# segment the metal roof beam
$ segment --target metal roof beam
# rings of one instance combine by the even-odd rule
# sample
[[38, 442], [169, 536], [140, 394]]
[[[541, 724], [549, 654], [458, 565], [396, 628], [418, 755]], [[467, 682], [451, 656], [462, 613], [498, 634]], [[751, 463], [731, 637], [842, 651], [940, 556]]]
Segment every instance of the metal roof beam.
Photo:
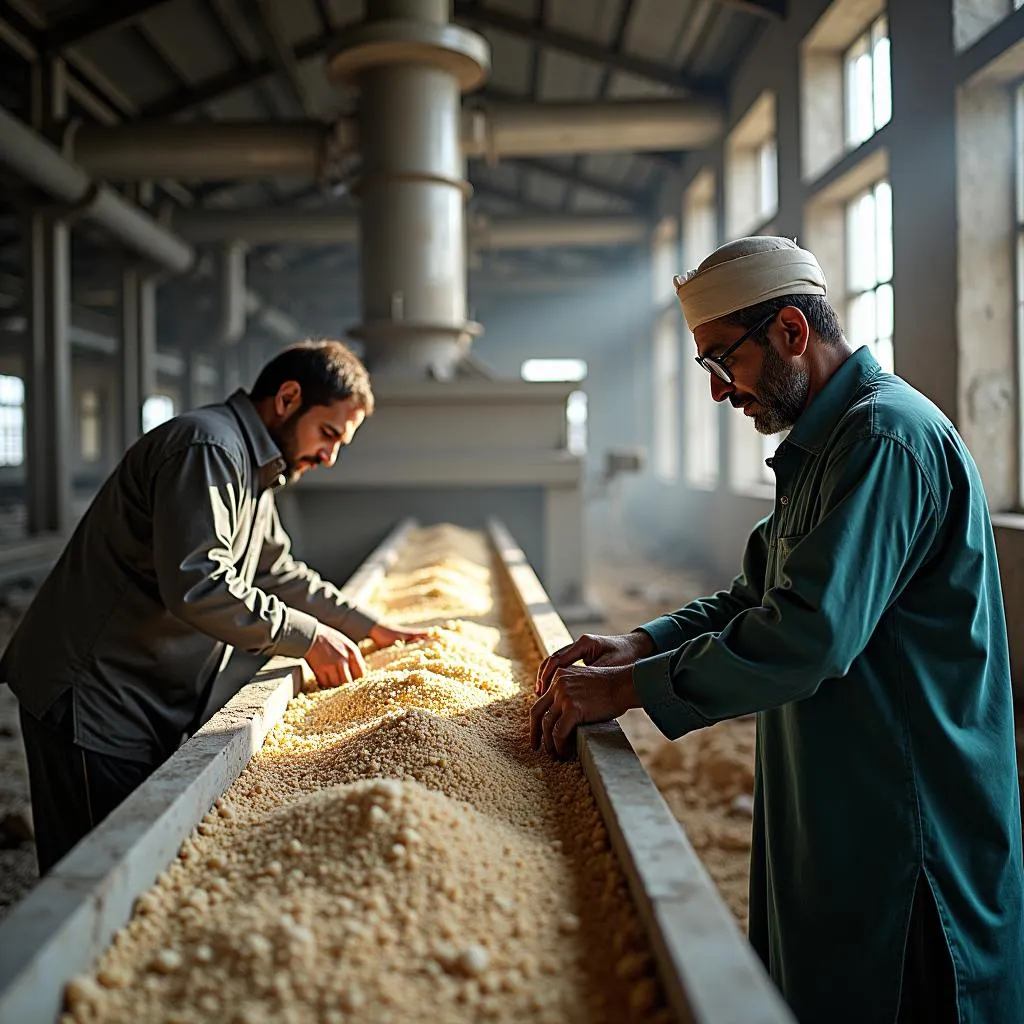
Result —
[[527, 170], [556, 179], [572, 186], [583, 188], [615, 200], [624, 201], [635, 207], [645, 207], [649, 197], [643, 194], [542, 160], [527, 158], [510, 158], [509, 162]]
[[482, 7], [466, 0], [455, 0], [456, 19], [470, 26], [492, 28], [529, 41], [620, 71], [685, 90], [696, 96], [719, 99], [724, 97], [724, 84], [716, 79], [690, 75], [671, 67], [626, 53], [614, 53], [598, 41], [539, 26], [533, 20], [516, 17], [495, 9]]
[[287, 40], [282, 19], [281, 7], [273, 0], [244, 0], [243, 9], [251, 21], [264, 52], [275, 69], [285, 81], [294, 100], [304, 115], [308, 117], [316, 117], [316, 107], [301, 78], [295, 54]]
[[[141, 111], [142, 117], [157, 118], [169, 118], [187, 112], [211, 102], [238, 89], [255, 85], [276, 72], [275, 65], [265, 58], [252, 64], [234, 68], [223, 74], [212, 77], [192, 88], [169, 96], [150, 104]], [[300, 62], [323, 53], [331, 44], [335, 37], [330, 35], [312, 37], [300, 43], [294, 49], [295, 61]]]
[[170, 0], [108, 0], [102, 4], [91, 4], [76, 15], [61, 20], [45, 30], [42, 41], [45, 50], [58, 51], [75, 44], [93, 35], [129, 24], [151, 10], [161, 6]]
[[787, 0], [716, 0], [720, 5], [733, 8], [764, 18], [774, 20], [784, 20], [787, 15]]

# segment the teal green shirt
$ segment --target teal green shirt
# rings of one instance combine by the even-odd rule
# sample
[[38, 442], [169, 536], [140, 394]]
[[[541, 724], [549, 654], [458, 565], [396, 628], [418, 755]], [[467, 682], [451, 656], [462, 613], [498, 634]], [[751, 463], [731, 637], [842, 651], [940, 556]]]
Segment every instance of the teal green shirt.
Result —
[[891, 1024], [897, 1017], [905, 940], [915, 888], [922, 871], [934, 894], [951, 952], [962, 1024], [1024, 1023], [1024, 877], [1007, 637], [990, 516], [977, 468], [954, 428], [935, 406], [899, 378], [883, 372], [865, 348], [847, 360], [805, 411], [772, 460], [777, 488], [774, 512], [754, 528], [732, 587], [645, 625], [659, 652], [635, 666], [634, 681], [645, 710], [670, 739], [727, 718], [757, 712], [758, 730], [749, 914], [751, 941], [802, 1024]]

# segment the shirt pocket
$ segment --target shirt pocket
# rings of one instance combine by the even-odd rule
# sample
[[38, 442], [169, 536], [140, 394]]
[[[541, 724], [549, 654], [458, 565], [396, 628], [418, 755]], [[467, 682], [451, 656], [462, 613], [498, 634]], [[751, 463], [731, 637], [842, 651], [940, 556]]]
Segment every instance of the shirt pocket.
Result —
[[785, 574], [785, 566], [790, 555], [800, 542], [805, 538], [806, 534], [789, 534], [778, 539], [776, 546], [776, 556], [773, 563], [772, 579], [770, 581], [770, 586], [788, 588], [789, 584]]

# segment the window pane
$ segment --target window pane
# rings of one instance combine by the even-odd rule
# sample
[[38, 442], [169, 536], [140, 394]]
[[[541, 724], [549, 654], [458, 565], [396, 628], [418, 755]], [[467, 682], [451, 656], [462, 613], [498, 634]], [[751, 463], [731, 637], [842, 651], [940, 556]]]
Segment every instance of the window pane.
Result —
[[142, 413], [143, 433], [147, 432], [173, 417], [175, 412], [173, 399], [169, 396], [163, 395], [151, 395], [144, 401]]
[[848, 208], [847, 229], [848, 273], [848, 291], [855, 292], [872, 288], [877, 281], [876, 256], [876, 219], [874, 194], [868, 192], [850, 203]]
[[891, 67], [890, 44], [887, 32], [887, 23], [884, 18], [877, 21], [873, 31], [874, 41], [872, 53], [873, 75], [873, 130], [877, 131], [891, 120]]
[[757, 220], [762, 221], [773, 214], [777, 208], [778, 204], [777, 169], [777, 148], [775, 139], [771, 139], [762, 144], [757, 151]]
[[876, 291], [876, 337], [880, 340], [891, 340], [893, 336], [894, 318], [894, 310], [893, 289], [891, 284], [882, 284]]
[[846, 74], [847, 142], [852, 147], [858, 145], [867, 139], [873, 133], [872, 74], [872, 62], [866, 34], [855, 43], [847, 53], [846, 62]]
[[[716, 485], [719, 473], [719, 408], [712, 399], [710, 391], [709, 375], [691, 359], [684, 359], [684, 380], [685, 388], [683, 412], [686, 459], [686, 480], [692, 486], [709, 489]], [[687, 345], [688, 355], [692, 347], [692, 340]]]
[[678, 401], [679, 391], [679, 356], [678, 313], [674, 308], [660, 316], [656, 323], [653, 343], [653, 379], [654, 385], [652, 434], [653, 460], [655, 473], [661, 480], [672, 481], [678, 479], [679, 449]]
[[876, 309], [876, 297], [874, 291], [868, 291], [854, 297], [850, 302], [849, 309], [848, 337], [852, 347], [857, 348], [865, 344], [870, 344], [874, 342], [876, 337], [875, 332], [877, 320]]
[[564, 382], [582, 381], [587, 375], [587, 364], [585, 360], [570, 358], [539, 358], [526, 360], [521, 366], [521, 376], [525, 381]]
[[883, 181], [878, 184], [874, 190], [876, 225], [876, 256], [875, 281], [883, 282], [891, 279], [893, 274], [892, 209], [892, 193], [889, 183]]
[[0, 465], [12, 467], [22, 465], [24, 461], [24, 383], [21, 378], [10, 375], [0, 375]]
[[1016, 170], [1017, 192], [1017, 219], [1019, 223], [1024, 223], [1024, 83], [1017, 88], [1016, 97]]
[[588, 402], [586, 393], [582, 391], [574, 391], [568, 396], [566, 410], [567, 432], [567, 448], [570, 453], [576, 455], [585, 455], [587, 448], [587, 432]]

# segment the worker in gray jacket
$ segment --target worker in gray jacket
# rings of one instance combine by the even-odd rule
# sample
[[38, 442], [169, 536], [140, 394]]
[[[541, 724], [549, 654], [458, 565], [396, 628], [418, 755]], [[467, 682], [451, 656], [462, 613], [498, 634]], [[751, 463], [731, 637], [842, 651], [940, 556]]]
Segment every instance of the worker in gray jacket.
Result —
[[422, 635], [382, 625], [347, 603], [337, 588], [293, 556], [275, 506], [274, 491], [314, 467], [333, 464], [375, 405], [368, 374], [358, 359], [340, 342], [322, 341], [290, 346], [264, 367], [250, 394], [238, 390], [225, 403], [192, 411], [162, 424], [136, 441], [98, 493], [27, 612], [0, 661], [0, 674], [18, 697], [28, 764], [38, 860], [42, 875], [164, 761], [197, 725], [215, 678], [235, 647], [255, 655], [305, 658], [321, 686], [336, 686], [361, 676], [365, 667], [356, 642], [368, 636], [381, 646]]

